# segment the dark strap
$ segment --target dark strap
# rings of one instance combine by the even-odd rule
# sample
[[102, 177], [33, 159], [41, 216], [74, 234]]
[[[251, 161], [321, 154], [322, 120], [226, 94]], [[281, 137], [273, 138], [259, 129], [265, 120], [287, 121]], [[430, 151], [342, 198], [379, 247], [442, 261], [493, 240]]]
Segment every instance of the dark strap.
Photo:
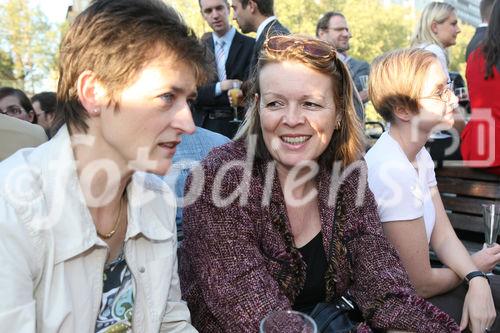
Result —
[[472, 279], [476, 277], [480, 277], [485, 278], [488, 282], [490, 285], [490, 281], [487, 275], [484, 273], [480, 271], [472, 271], [466, 275], [464, 279], [467, 284], [468, 285]]

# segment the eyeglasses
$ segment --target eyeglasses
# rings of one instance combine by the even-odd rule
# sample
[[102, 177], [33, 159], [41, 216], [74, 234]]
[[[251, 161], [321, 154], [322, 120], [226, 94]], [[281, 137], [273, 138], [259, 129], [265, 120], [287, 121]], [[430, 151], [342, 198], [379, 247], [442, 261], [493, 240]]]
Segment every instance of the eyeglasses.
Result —
[[328, 28], [324, 28], [321, 30], [331, 30], [337, 32], [343, 32], [345, 31], [346, 33], [350, 33], [349, 28], [345, 27], [340, 27], [336, 28], [330, 27], [326, 27]]
[[4, 112], [4, 110], [0, 110], [0, 113], [10, 116], [19, 116], [25, 110], [18, 106], [8, 106]]
[[287, 51], [291, 49], [298, 49], [310, 57], [326, 59], [332, 59], [336, 57], [336, 52], [334, 48], [329, 44], [325, 42], [319, 40], [305, 39], [297, 39], [296, 37], [284, 36], [273, 36], [268, 38], [264, 44], [264, 49], [266, 49], [275, 52], [283, 52]]
[[418, 99], [431, 99], [440, 100], [446, 103], [450, 102], [453, 95], [453, 81], [448, 81], [446, 85], [443, 89], [443, 90], [435, 94], [430, 96], [421, 97]]

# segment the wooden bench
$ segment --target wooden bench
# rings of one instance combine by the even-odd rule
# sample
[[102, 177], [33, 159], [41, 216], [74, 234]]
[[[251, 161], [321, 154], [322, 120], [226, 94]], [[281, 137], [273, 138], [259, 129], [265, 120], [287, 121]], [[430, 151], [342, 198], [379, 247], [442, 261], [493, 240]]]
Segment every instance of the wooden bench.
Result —
[[[460, 238], [468, 250], [472, 253], [481, 249], [484, 242], [482, 211], [481, 203], [493, 203], [500, 200], [500, 176], [489, 174], [473, 169], [467, 168], [456, 164], [453, 166], [445, 165], [443, 167], [436, 169], [436, 175], [438, 186], [445, 209], [453, 227]], [[495, 268], [495, 273], [500, 274], [500, 265]], [[432, 258], [433, 253], [430, 258], [436, 261], [437, 257]]]

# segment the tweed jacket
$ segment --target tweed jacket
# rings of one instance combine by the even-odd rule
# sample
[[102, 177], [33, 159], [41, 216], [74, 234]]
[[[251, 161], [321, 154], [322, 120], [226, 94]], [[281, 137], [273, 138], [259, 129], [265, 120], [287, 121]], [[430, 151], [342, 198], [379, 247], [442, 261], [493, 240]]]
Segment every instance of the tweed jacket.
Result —
[[[188, 177], [185, 191], [201, 191], [199, 198], [184, 210], [184, 228], [185, 238], [181, 246], [180, 268], [181, 290], [191, 312], [193, 325], [201, 332], [258, 332], [259, 321], [271, 311], [291, 308], [305, 281], [306, 271], [305, 263], [294, 244], [283, 195], [273, 162], [256, 160], [246, 174], [236, 163], [244, 165], [246, 158], [246, 144], [240, 140], [214, 149], [203, 162], [204, 181]], [[326, 277], [326, 301], [330, 301], [349, 291], [361, 310], [367, 322], [359, 327], [358, 332], [370, 332], [372, 328], [384, 330], [390, 328], [418, 332], [459, 332], [459, 328], [448, 315], [416, 295], [395, 250], [384, 237], [373, 196], [366, 185], [366, 164], [360, 161], [357, 168], [341, 182], [342, 177], [332, 177], [327, 170], [321, 170], [317, 177], [318, 198], [324, 248], [329, 262]], [[356, 194], [360, 179], [364, 184], [361, 193], [365, 198], [356, 206]], [[225, 176], [221, 178], [221, 169], [227, 169]], [[220, 202], [236, 198], [231, 204]]]

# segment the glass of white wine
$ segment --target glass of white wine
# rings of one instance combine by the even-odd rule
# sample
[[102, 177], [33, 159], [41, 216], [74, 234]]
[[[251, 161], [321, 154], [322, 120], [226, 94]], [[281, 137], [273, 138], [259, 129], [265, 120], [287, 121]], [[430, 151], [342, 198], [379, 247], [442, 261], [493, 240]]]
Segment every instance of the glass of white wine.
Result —
[[232, 85], [234, 86], [228, 91], [228, 93], [230, 97], [230, 103], [233, 110], [233, 119], [230, 121], [236, 123], [242, 122], [238, 119], [238, 106], [240, 103], [240, 99], [242, 95], [240, 87], [241, 87], [241, 83], [236, 81], [234, 81]]

